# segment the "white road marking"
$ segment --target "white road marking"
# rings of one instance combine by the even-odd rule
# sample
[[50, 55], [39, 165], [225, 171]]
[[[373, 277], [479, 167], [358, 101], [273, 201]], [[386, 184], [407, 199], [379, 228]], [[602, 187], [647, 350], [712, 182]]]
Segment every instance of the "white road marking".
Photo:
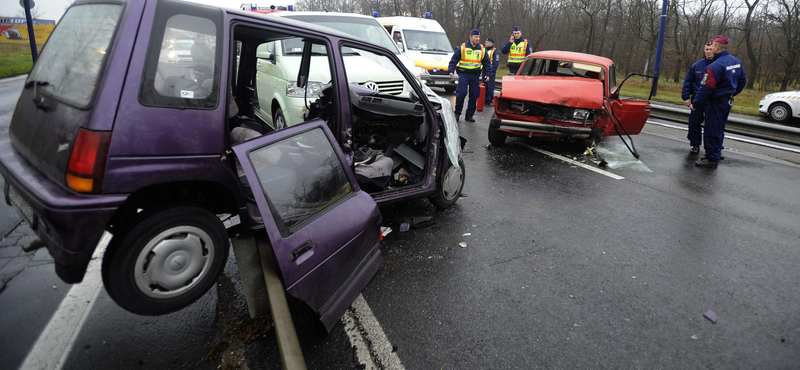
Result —
[[365, 365], [366, 370], [377, 369], [400, 370], [405, 369], [392, 347], [379, 323], [372, 313], [370, 308], [362, 295], [359, 295], [341, 320], [345, 326], [345, 330], [351, 343], [356, 349], [359, 364]]
[[[747, 143], [771, 148], [800, 154], [800, 149], [792, 148], [773, 144], [751, 139], [746, 138], [726, 133], [725, 135], [725, 139], [728, 139]], [[682, 130], [684, 131], [688, 131], [688, 127], [677, 126], [659, 122], [652, 121], [648, 120], [647, 123], [653, 124], [665, 127]]]
[[20, 368], [25, 370], [32, 369], [49, 369], [57, 370], [63, 367], [80, 332], [102, 288], [101, 263], [103, 254], [111, 238], [111, 234], [105, 232], [93, 254], [85, 276], [82, 282], [72, 286], [25, 359]]
[[569, 163], [589, 170], [606, 176], [612, 178], [616, 180], [621, 180], [625, 178], [615, 174], [571, 159], [548, 151], [534, 147], [526, 143], [519, 142], [515, 142], [516, 145], [519, 145], [532, 150], [546, 155]]

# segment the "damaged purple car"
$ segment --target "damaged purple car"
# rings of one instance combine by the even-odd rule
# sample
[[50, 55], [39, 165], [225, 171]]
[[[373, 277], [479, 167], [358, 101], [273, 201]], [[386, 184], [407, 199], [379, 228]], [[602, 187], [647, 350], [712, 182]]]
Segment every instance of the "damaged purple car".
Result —
[[[109, 294], [124, 309], [148, 316], [177, 311], [201, 297], [213, 284], [225, 265], [232, 236], [252, 236], [268, 239], [287, 292], [313, 309], [330, 329], [377, 270], [381, 262], [379, 244], [381, 216], [376, 204], [423, 197], [445, 209], [457, 201], [465, 180], [459, 133], [449, 104], [416, 80], [391, 51], [330, 29], [296, 21], [169, 0], [125, 1], [77, 1], [69, 8], [50, 37], [27, 80], [10, 122], [10, 141], [0, 143], [0, 172], [5, 179], [5, 200], [17, 208], [56, 261], [56, 273], [69, 284], [81, 281], [97, 244], [105, 231], [114, 234], [103, 257], [102, 279]], [[254, 114], [256, 73], [281, 60], [271, 59], [266, 44], [277, 45], [284, 60], [293, 59], [284, 93], [303, 102], [302, 122], [275, 132]], [[364, 65], [381, 68], [381, 76], [393, 76], [393, 90], [385, 92], [365, 74]], [[238, 226], [224, 227], [223, 216], [239, 217]]]

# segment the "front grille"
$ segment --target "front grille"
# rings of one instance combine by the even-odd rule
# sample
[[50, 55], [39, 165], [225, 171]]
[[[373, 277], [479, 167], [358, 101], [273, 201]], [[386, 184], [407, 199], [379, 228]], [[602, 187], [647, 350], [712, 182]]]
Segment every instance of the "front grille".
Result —
[[569, 107], [531, 102], [514, 101], [501, 99], [497, 108], [498, 112], [526, 116], [539, 117], [573, 123], [584, 124], [594, 123], [596, 112], [590, 109], [587, 119], [576, 119], [573, 115], [576, 109]]
[[[393, 95], [397, 95], [403, 92], [404, 88], [404, 83], [401, 79], [397, 81], [388, 81], [374, 82], [377, 84], [378, 90], [382, 93]], [[364, 86], [366, 82], [358, 84]]]

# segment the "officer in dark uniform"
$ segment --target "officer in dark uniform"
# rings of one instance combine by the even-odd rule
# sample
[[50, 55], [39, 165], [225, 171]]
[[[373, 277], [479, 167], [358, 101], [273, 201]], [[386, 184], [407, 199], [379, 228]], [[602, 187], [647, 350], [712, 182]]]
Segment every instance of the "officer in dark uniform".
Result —
[[481, 75], [483, 72], [483, 80], [488, 81], [489, 77], [487, 74], [492, 69], [484, 46], [480, 44], [480, 35], [478, 29], [471, 29], [469, 41], [455, 49], [448, 68], [450, 76], [453, 76], [456, 70], [459, 78], [456, 93], [456, 104], [454, 112], [457, 120], [459, 120], [465, 98], [469, 91], [469, 99], [465, 115], [465, 121], [474, 122], [473, 116], [476, 110], [477, 100], [480, 94], [480, 87]]
[[716, 168], [719, 162], [724, 136], [724, 128], [736, 95], [740, 93], [746, 85], [747, 79], [744, 69], [740, 60], [729, 54], [728, 49], [729, 39], [723, 35], [714, 38], [713, 49], [715, 53], [714, 62], [709, 65], [701, 82], [701, 86], [693, 99], [691, 108], [695, 110], [707, 103], [704, 137], [705, 156], [696, 162], [696, 166]]
[[[714, 57], [713, 46], [713, 39], [709, 39], [704, 48], [704, 58], [694, 63], [690, 68], [686, 74], [682, 90], [682, 99], [687, 107], [691, 106], [692, 99], [700, 88], [700, 84], [707, 69], [708, 65], [712, 63]], [[702, 129], [701, 125], [705, 117], [705, 106], [698, 107], [690, 112], [688, 123], [688, 133], [687, 138], [690, 142], [690, 154], [698, 154], [700, 145], [702, 144]]]
[[515, 26], [509, 41], [501, 47], [501, 53], [509, 55], [507, 63], [509, 70], [509, 75], [515, 75], [520, 67], [526, 56], [532, 53], [532, 49], [527, 40], [522, 37], [521, 27]]
[[496, 71], [499, 66], [500, 59], [500, 55], [497, 50], [494, 46], [494, 41], [492, 37], [488, 37], [485, 43], [485, 47], [487, 51], [487, 55], [489, 59], [491, 64], [490, 73], [485, 73], [490, 79], [486, 82], [485, 97], [485, 105], [491, 105], [493, 100], [495, 87]]

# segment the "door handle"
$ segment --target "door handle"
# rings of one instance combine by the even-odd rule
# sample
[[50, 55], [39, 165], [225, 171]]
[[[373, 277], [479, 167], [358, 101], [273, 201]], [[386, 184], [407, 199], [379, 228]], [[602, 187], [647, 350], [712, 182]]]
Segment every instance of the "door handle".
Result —
[[292, 261], [296, 261], [301, 255], [309, 251], [313, 248], [313, 241], [309, 240], [305, 242], [300, 246], [296, 248], [291, 252], [292, 256]]

